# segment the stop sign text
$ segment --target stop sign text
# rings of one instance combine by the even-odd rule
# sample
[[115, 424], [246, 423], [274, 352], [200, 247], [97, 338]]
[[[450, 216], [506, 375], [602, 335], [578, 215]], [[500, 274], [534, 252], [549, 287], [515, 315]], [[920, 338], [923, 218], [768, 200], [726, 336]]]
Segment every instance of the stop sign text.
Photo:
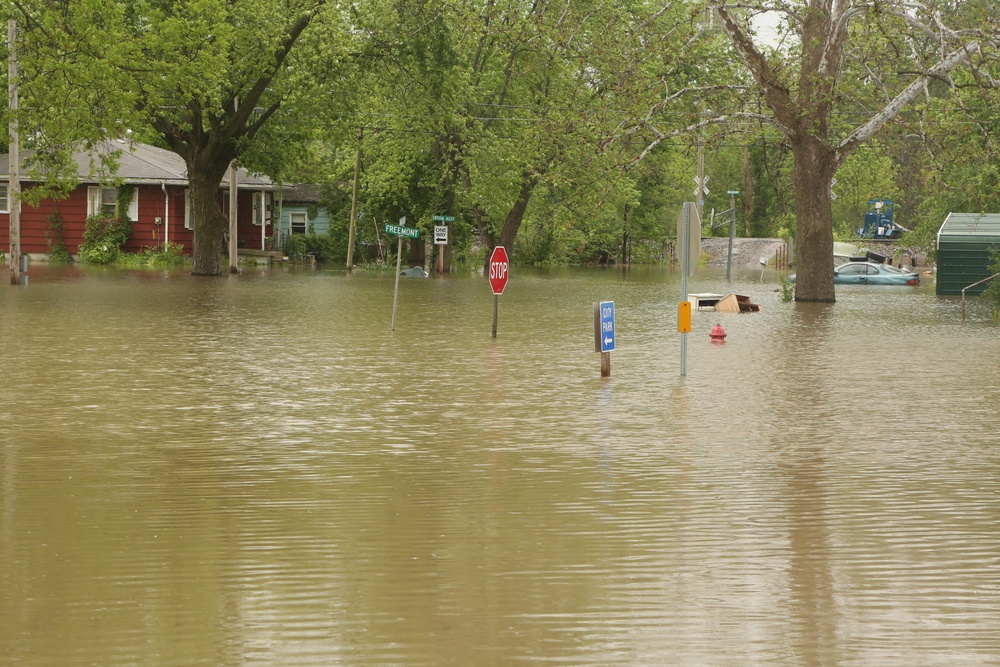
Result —
[[493, 293], [496, 295], [502, 294], [509, 278], [509, 263], [506, 251], [503, 246], [497, 246], [493, 251], [490, 259], [488, 276]]

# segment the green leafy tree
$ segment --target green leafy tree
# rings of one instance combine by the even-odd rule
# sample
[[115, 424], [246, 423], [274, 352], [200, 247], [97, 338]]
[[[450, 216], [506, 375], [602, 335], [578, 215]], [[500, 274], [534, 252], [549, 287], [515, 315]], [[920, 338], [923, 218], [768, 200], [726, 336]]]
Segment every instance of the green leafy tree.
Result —
[[[12, 3], [7, 10], [22, 22], [29, 45], [28, 94], [33, 103], [23, 117], [23, 127], [39, 126], [39, 159], [45, 159], [49, 183], [75, 169], [67, 157], [80, 140], [92, 143], [132, 127], [136, 138], [150, 139], [171, 149], [185, 159], [194, 209], [194, 274], [219, 276], [226, 224], [217, 201], [219, 184], [232, 163], [244, 157], [278, 171], [292, 151], [289, 145], [310, 135], [301, 125], [285, 131], [264, 130], [295, 108], [304, 113], [316, 107], [302, 88], [320, 89], [340, 79], [344, 53], [354, 38], [342, 6], [320, 0], [181, 0], [172, 3], [159, 0], [80, 0], [72, 3], [45, 0], [30, 6]], [[54, 109], [56, 121], [45, 118]]]
[[935, 6], [892, 0], [844, 4], [829, 0], [801, 0], [779, 6], [783, 28], [795, 37], [781, 48], [770, 48], [754, 39], [753, 19], [774, 7], [756, 2], [734, 6], [722, 0], [710, 0], [734, 49], [750, 73], [769, 114], [765, 118], [783, 134], [793, 154], [792, 174], [798, 244], [797, 301], [835, 302], [833, 278], [833, 214], [829, 184], [844, 160], [938, 81], [963, 64], [978, 65], [998, 33], [996, 7], [948, 21]]
[[221, 260], [227, 223], [218, 205], [218, 186], [231, 164], [249, 149], [307, 76], [294, 71], [294, 64], [307, 69], [323, 62], [323, 58], [295, 60], [292, 53], [308, 28], [325, 31], [332, 53], [340, 52], [343, 23], [333, 8], [317, 0], [274, 2], [270, 0], [205, 0], [169, 4], [150, 0], [133, 4], [135, 20], [128, 35], [129, 57], [135, 62], [148, 63], [148, 67], [128, 72], [138, 111], [147, 119], [161, 142], [184, 158], [188, 171], [194, 211], [194, 275], [221, 275]]
[[[17, 83], [20, 101], [16, 119], [10, 109], [4, 108], [4, 124], [17, 120], [22, 145], [23, 179], [34, 184], [22, 194], [28, 203], [35, 204], [45, 198], [63, 198], [79, 184], [79, 165], [71, 158], [80, 148], [89, 149], [108, 139], [117, 137], [136, 122], [132, 96], [122, 88], [118, 56], [121, 52], [119, 30], [125, 15], [125, 5], [101, 0], [80, 0], [70, 3], [48, 0], [26, 3], [4, 0], [1, 4], [4, 18], [15, 20], [19, 74]], [[119, 152], [93, 150], [89, 171], [96, 175], [113, 173]]]
[[[460, 220], [469, 220], [485, 246], [503, 245], [513, 251], [522, 222], [532, 214], [535, 193], [544, 191], [547, 201], [539, 202], [535, 239], [560, 237], [565, 230], [601, 219], [614, 229], [613, 238], [629, 233], [623, 229], [628, 196], [614, 193], [616, 186], [628, 187], [618, 167], [626, 153], [605, 143], [606, 139], [639, 98], [648, 106], [658, 93], [632, 81], [639, 68], [660, 68], [665, 58], [650, 60], [649, 55], [661, 52], [668, 29], [657, 30], [678, 14], [638, 2], [632, 5], [523, 3], [506, 0], [492, 3], [466, 2], [405, 6], [389, 3], [369, 19], [373, 27], [395, 21], [392, 34], [408, 36], [404, 43], [382, 37], [392, 55], [381, 60], [368, 82], [363, 113], [374, 121], [365, 134], [365, 203], [395, 216], [404, 207], [426, 225], [432, 211], [455, 213]], [[594, 207], [606, 207], [614, 214], [594, 213]]]
[[949, 212], [995, 212], [1000, 208], [1000, 86], [984, 87], [982, 81], [1000, 81], [1000, 69], [994, 61], [986, 71], [956, 73], [948, 96], [940, 92], [906, 118], [908, 195], [913, 201], [914, 242], [930, 249], [934, 248], [936, 232]]

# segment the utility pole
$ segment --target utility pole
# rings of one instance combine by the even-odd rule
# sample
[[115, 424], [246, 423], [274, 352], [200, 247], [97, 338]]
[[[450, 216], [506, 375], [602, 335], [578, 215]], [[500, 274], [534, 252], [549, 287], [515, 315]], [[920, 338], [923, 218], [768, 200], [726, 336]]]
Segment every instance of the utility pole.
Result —
[[228, 250], [230, 262], [230, 274], [238, 273], [237, 219], [237, 168], [234, 160], [230, 165], [229, 202], [229, 239]]
[[[704, 197], [708, 192], [704, 170], [704, 146], [705, 142], [704, 127], [699, 127], [697, 150], [697, 184], [695, 192], [695, 198], [697, 214], [697, 225], [701, 227], [703, 219]], [[697, 102], [699, 125], [703, 120], [705, 112]]]
[[704, 135], [702, 131], [699, 131], [697, 155], [697, 180], [698, 182], [696, 196], [696, 202], [698, 218], [697, 224], [702, 225], [705, 190], [704, 158]]
[[20, 181], [18, 112], [18, 64], [16, 52], [16, 39], [17, 27], [16, 20], [10, 19], [8, 23], [8, 66], [10, 118], [9, 133], [10, 138], [9, 157], [9, 176], [8, 195], [10, 251], [9, 258], [11, 285], [19, 285], [21, 281], [20, 271], [21, 255], [20, 230]]
[[[238, 273], [238, 254], [237, 233], [238, 225], [237, 212], [238, 176], [235, 160], [230, 163], [229, 192], [229, 238], [228, 251], [230, 263], [229, 273], [234, 274]], [[234, 114], [238, 106], [238, 100], [234, 99]]]
[[361, 150], [364, 128], [362, 127], [359, 132], [358, 143], [356, 154], [354, 174], [352, 202], [349, 235], [349, 241], [347, 253], [347, 271], [353, 270], [353, 253], [355, 241], [356, 221], [358, 197], [361, 154]]

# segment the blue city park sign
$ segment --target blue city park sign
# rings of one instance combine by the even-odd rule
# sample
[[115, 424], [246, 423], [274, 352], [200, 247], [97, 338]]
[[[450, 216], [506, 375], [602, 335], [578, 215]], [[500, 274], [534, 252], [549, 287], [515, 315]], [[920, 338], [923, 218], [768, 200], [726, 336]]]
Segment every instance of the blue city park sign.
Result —
[[606, 301], [595, 304], [595, 349], [603, 353], [615, 350], [615, 313], [613, 301]]

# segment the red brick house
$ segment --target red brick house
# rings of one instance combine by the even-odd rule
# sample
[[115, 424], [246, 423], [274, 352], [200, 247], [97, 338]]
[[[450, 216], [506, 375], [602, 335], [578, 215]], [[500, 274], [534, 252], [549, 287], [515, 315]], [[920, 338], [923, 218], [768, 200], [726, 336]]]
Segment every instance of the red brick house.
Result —
[[[173, 152], [149, 145], [110, 140], [98, 150], [105, 152], [116, 149], [122, 151], [116, 176], [134, 189], [128, 213], [132, 221], [132, 235], [123, 250], [134, 253], [168, 243], [181, 245], [185, 254], [191, 255], [193, 238], [193, 207], [188, 194], [186, 166], [182, 158]], [[91, 155], [82, 151], [74, 155], [81, 184], [64, 200], [43, 200], [37, 208], [22, 203], [20, 229], [21, 251], [42, 259], [48, 251], [51, 221], [57, 211], [61, 219], [63, 240], [69, 252], [76, 255], [81, 242], [87, 217], [102, 210], [113, 211], [117, 198], [117, 188], [100, 185], [100, 175], [91, 173]], [[269, 178], [253, 175], [241, 169], [238, 174], [237, 235], [239, 248], [261, 250], [272, 233], [273, 186]], [[9, 249], [9, 212], [11, 203], [9, 193], [9, 155], [0, 155], [0, 248]], [[228, 179], [220, 183], [219, 200], [223, 212], [228, 215], [229, 206]], [[29, 190], [32, 185], [22, 172], [21, 190]]]

